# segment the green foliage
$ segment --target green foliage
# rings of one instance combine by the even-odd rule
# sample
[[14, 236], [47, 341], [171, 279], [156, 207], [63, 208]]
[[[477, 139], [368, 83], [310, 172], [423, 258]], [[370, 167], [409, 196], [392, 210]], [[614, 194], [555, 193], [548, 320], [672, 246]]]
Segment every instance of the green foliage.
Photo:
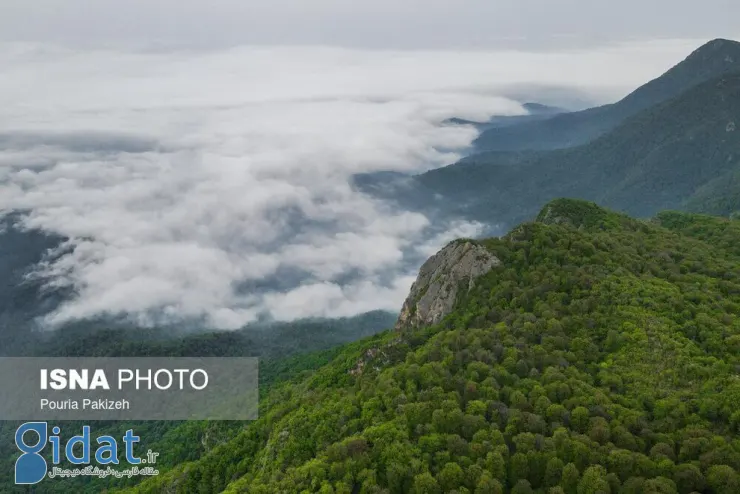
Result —
[[560, 198], [549, 202], [537, 216], [536, 221], [543, 223], [552, 224], [564, 223], [579, 228], [607, 230], [608, 229], [638, 227], [639, 223], [625, 215], [619, 214], [605, 209], [592, 202], [574, 199]]
[[608, 482], [607, 481], [607, 471], [602, 465], [594, 465], [587, 468], [578, 484], [577, 491], [578, 494], [610, 494], [611, 490]]
[[707, 481], [710, 487], [718, 494], [727, 494], [740, 492], [740, 477], [735, 469], [727, 465], [715, 465], [708, 468]]
[[[327, 365], [308, 376], [275, 387], [261, 403], [261, 418], [203, 456], [139, 485], [130, 492], [217, 492], [211, 485], [218, 478], [226, 493], [317, 492], [321, 489], [365, 493], [439, 492], [644, 493], [739, 492], [740, 442], [737, 438], [740, 357], [733, 343], [740, 334], [740, 234], [728, 220], [668, 212], [651, 223], [621, 220], [603, 229], [599, 221], [580, 228], [571, 222], [539, 222], [523, 225], [505, 237], [481, 242], [502, 261], [459, 300], [454, 311], [437, 326], [381, 335], [345, 348]], [[614, 213], [593, 211], [595, 218], [608, 218]]]

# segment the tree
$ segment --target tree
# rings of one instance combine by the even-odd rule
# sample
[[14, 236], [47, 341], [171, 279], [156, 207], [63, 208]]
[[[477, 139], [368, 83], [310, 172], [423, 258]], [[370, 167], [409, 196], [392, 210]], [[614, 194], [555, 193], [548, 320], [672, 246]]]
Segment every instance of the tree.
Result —
[[584, 472], [578, 484], [577, 491], [578, 494], [611, 494], [611, 490], [608, 482], [606, 478], [607, 474], [606, 469], [600, 465], [595, 465], [587, 468]]
[[503, 457], [499, 451], [495, 451], [487, 454], [485, 462], [486, 468], [491, 473], [493, 477], [501, 482], [506, 482], [507, 475], [506, 474], [506, 463]]
[[645, 483], [645, 479], [642, 477], [631, 477], [624, 482], [620, 491], [620, 494], [643, 494], [645, 491], [643, 487]]
[[524, 480], [528, 479], [530, 472], [529, 463], [529, 459], [527, 455], [523, 453], [515, 453], [510, 460], [510, 473], [509, 478], [511, 483], [513, 484], [520, 480]]
[[412, 494], [437, 494], [441, 492], [441, 489], [438, 483], [432, 475], [428, 471], [415, 476], [413, 481]]
[[533, 494], [533, 490], [528, 480], [522, 479], [515, 484], [511, 491], [511, 494]]
[[652, 447], [650, 451], [650, 455], [653, 460], [658, 461], [663, 458], [667, 458], [675, 462], [675, 454], [673, 448], [669, 445], [665, 443], [657, 443]]
[[699, 468], [692, 464], [680, 464], [675, 467], [673, 479], [678, 489], [681, 494], [687, 494], [695, 491], [700, 492], [706, 487], [706, 482]]
[[675, 483], [671, 480], [664, 477], [656, 477], [648, 480], [643, 484], [643, 488], [646, 492], [658, 494], [679, 494]]
[[503, 488], [501, 484], [498, 480], [494, 478], [486, 471], [479, 480], [475, 490], [473, 494], [503, 494]]
[[572, 493], [576, 491], [579, 481], [580, 476], [579, 472], [577, 468], [573, 463], [568, 463], [563, 469], [560, 485], [566, 493]]
[[456, 463], [447, 463], [440, 472], [437, 477], [440, 485], [444, 491], [450, 491], [464, 485], [465, 481], [465, 475], [463, 469]]
[[608, 473], [606, 477], [607, 483], [609, 484], [611, 492], [614, 493], [618, 493], [621, 487], [621, 482], [617, 475], [613, 473]]
[[589, 432], [589, 436], [592, 440], [601, 444], [607, 443], [610, 439], [610, 435], [609, 424], [604, 418], [600, 417], [595, 417], [590, 419]]
[[572, 426], [579, 432], [584, 433], [589, 425], [589, 411], [584, 407], [580, 406], [572, 410], [570, 420]]
[[630, 451], [622, 450], [614, 450], [610, 452], [608, 459], [608, 467], [610, 471], [615, 473], [623, 483], [634, 474], [635, 460], [634, 456]]
[[546, 467], [545, 477], [544, 481], [546, 486], [551, 487], [557, 486], [560, 483], [564, 467], [564, 463], [558, 457], [553, 457], [548, 460]]
[[707, 482], [712, 489], [717, 494], [731, 494], [740, 492], [740, 478], [733, 468], [726, 465], [716, 465], [711, 467], [710, 467], [707, 473]]

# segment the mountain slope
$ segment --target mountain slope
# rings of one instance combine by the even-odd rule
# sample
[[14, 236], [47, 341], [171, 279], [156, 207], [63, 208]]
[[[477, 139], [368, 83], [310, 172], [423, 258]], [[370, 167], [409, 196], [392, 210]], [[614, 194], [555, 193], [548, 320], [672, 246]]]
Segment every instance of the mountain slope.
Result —
[[533, 217], [539, 204], [558, 196], [570, 196], [593, 200], [637, 216], [650, 216], [662, 209], [678, 209], [704, 185], [739, 168], [740, 161], [740, 74], [733, 74], [706, 82], [670, 100], [637, 114], [612, 131], [588, 144], [573, 148], [542, 153], [520, 153], [521, 160], [513, 159], [511, 153], [486, 153], [468, 158], [454, 165], [431, 171], [416, 177], [421, 186], [443, 196], [458, 214], [489, 222], [493, 220], [510, 224]]
[[526, 122], [519, 125], [501, 128], [488, 129], [476, 140], [476, 147], [480, 150], [516, 151], [521, 150], [545, 150], [569, 147], [583, 144], [613, 129], [627, 118], [645, 109], [674, 97], [696, 85], [727, 73], [740, 71], [740, 43], [722, 39], [717, 39], [702, 46], [677, 65], [660, 77], [644, 85], [617, 103], [577, 112], [562, 114], [543, 121]]
[[684, 208], [689, 211], [707, 214], [726, 216], [740, 212], [740, 166], [708, 182], [698, 189], [684, 204]]
[[131, 492], [326, 493], [490, 493], [503, 492], [526, 493], [740, 493], [739, 381], [740, 352], [740, 227], [732, 220], [667, 212], [650, 222], [638, 221], [582, 201], [559, 200], [546, 205], [535, 223], [522, 224], [505, 237], [477, 243], [500, 261], [458, 297], [453, 310], [438, 325], [394, 332], [348, 347], [337, 359], [308, 378], [278, 388], [262, 403], [261, 418], [238, 435], [204, 457], [144, 483]]

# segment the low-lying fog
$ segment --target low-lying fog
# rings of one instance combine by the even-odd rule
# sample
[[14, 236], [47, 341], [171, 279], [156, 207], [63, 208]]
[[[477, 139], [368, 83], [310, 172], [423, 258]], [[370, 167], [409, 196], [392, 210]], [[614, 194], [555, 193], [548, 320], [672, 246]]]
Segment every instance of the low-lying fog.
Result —
[[15, 228], [34, 229], [69, 239], [32, 271], [51, 288], [71, 288], [75, 295], [45, 316], [49, 325], [105, 315], [132, 317], [138, 325], [197, 318], [211, 328], [237, 328], [264, 316], [279, 319], [349, 316], [377, 309], [398, 311], [421, 262], [452, 238], [478, 235], [495, 227], [495, 211], [488, 226], [461, 219], [437, 220], [417, 211], [401, 210], [352, 188], [352, 175], [378, 171], [413, 173], [454, 162], [467, 151], [477, 132], [472, 127], [442, 124], [453, 116], [482, 122], [495, 115], [522, 114], [524, 98], [552, 104], [572, 104], [575, 100], [612, 101], [676, 63], [701, 43], [695, 40], [627, 44], [584, 51], [538, 53], [469, 51], [365, 51], [314, 47], [244, 47], [213, 51], [131, 52], [67, 49], [45, 45], [1, 44], [0, 53], [0, 213], [22, 212]]

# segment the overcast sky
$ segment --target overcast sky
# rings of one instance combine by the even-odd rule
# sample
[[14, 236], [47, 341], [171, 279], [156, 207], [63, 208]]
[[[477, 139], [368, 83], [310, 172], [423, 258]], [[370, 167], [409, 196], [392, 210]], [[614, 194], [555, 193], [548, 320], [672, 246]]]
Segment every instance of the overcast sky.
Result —
[[90, 45], [110, 44], [163, 45], [174, 44], [208, 48], [247, 44], [315, 44], [369, 48], [511, 48], [542, 49], [630, 39], [734, 37], [740, 30], [737, 25], [740, 2], [732, 0], [371, 0], [5, 0], [0, 1], [0, 41], [27, 41]]

